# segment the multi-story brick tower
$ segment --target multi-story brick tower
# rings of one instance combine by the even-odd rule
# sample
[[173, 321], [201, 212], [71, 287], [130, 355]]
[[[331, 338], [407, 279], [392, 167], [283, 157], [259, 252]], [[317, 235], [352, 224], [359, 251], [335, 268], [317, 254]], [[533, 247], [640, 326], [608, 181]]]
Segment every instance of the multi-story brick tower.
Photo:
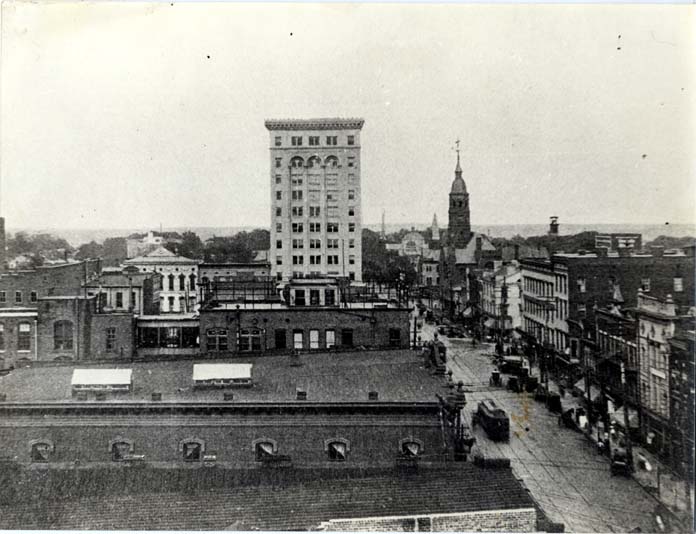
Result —
[[358, 281], [362, 280], [361, 249], [361, 229], [360, 133], [364, 123], [362, 119], [325, 118], [304, 120], [268, 120], [264, 123], [270, 134], [271, 220], [271, 246], [270, 257], [272, 273], [280, 280], [318, 275], [343, 276]]
[[457, 145], [457, 162], [455, 172], [455, 178], [452, 184], [450, 194], [448, 230], [448, 246], [456, 248], [465, 248], [472, 237], [470, 222], [469, 195], [466, 189], [466, 185], [462, 177], [462, 170], [460, 165], [459, 150]]

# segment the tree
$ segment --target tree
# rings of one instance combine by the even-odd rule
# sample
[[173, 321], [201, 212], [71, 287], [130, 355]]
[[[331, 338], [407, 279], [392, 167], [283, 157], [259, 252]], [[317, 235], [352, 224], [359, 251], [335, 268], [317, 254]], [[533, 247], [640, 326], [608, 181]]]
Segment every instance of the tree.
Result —
[[101, 258], [104, 253], [104, 247], [100, 244], [92, 240], [91, 242], [83, 244], [79, 246], [75, 255], [75, 258], [79, 260], [84, 260], [88, 259]]
[[127, 257], [127, 246], [126, 239], [121, 237], [114, 238], [106, 238], [103, 243], [102, 252], [102, 256], [106, 264], [115, 266], [121, 264]]
[[201, 259], [204, 255], [204, 244], [198, 235], [191, 231], [185, 231], [181, 236], [181, 243], [168, 243], [165, 247], [172, 251], [177, 253], [182, 256], [193, 259]]

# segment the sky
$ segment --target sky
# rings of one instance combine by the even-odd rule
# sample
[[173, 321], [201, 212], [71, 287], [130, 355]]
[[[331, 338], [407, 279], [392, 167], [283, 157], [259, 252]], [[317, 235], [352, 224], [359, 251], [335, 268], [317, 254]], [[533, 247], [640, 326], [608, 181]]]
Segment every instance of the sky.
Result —
[[456, 160], [453, 143], [460, 138], [463, 174], [470, 194], [472, 224], [543, 224], [554, 214], [564, 223], [690, 223], [696, 219], [695, 55], [694, 6], [636, 5], [494, 5], [143, 3], [2, 3], [0, 114], [0, 213], [10, 228], [112, 228], [210, 226], [268, 226], [270, 219], [269, 135], [263, 120], [267, 118], [362, 117], [362, 223], [379, 223], [384, 209], [387, 223], [430, 222], [434, 213], [446, 225], [448, 196]]

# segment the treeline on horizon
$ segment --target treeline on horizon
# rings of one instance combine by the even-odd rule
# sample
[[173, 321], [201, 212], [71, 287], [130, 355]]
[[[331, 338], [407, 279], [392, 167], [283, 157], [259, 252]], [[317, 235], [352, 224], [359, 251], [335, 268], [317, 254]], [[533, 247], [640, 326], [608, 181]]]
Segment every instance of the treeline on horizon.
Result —
[[[47, 262], [71, 259], [79, 260], [101, 258], [106, 265], [118, 265], [127, 258], [126, 237], [107, 238], [102, 242], [91, 241], [74, 248], [64, 238], [48, 233], [31, 234], [21, 231], [7, 236], [6, 247], [8, 260], [22, 256], [26, 258], [25, 266], [30, 268], [39, 266]], [[164, 246], [178, 255], [211, 263], [239, 262], [246, 263], [253, 261], [258, 250], [270, 250], [270, 232], [264, 228], [248, 231], [242, 231], [230, 236], [215, 236], [204, 241], [194, 231], [174, 232], [164, 232], [164, 237], [170, 240]], [[404, 229], [387, 234], [384, 241], [378, 232], [364, 228], [362, 234], [363, 278], [368, 281], [383, 283], [392, 281], [402, 273], [407, 282], [415, 282], [416, 272], [406, 258], [399, 257], [397, 252], [386, 250], [386, 243], [399, 243], [410, 230]], [[499, 249], [508, 249], [518, 245], [522, 254], [529, 249], [554, 253], [594, 249], [596, 231], [587, 231], [576, 234], [555, 236], [545, 235], [526, 237], [518, 235], [511, 238], [491, 238], [492, 243]], [[694, 244], [696, 240], [694, 236], [674, 237], [662, 235], [651, 241], [643, 244], [644, 248], [660, 246], [666, 249], [680, 248]], [[421, 232], [428, 243], [433, 243], [430, 228]], [[141, 238], [146, 234], [131, 234], [128, 238]]]

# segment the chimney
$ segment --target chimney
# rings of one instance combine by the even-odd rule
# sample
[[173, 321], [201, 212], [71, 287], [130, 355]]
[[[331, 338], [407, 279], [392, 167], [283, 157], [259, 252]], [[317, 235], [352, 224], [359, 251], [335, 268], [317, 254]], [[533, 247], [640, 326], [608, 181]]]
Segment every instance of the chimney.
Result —
[[557, 236], [559, 233], [559, 229], [558, 216], [551, 216], [550, 219], [549, 231], [549, 235], [553, 235]]

